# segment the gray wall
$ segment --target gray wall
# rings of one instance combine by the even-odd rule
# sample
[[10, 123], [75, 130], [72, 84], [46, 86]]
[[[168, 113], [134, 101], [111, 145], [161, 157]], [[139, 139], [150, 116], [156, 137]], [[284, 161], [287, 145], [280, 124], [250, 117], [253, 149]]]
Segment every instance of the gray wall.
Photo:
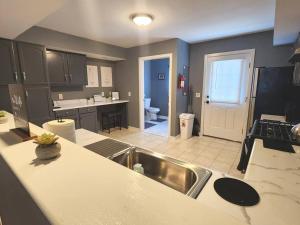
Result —
[[273, 31], [264, 32], [246, 35], [218, 40], [200, 43], [190, 45], [190, 82], [192, 86], [193, 92], [193, 110], [199, 120], [201, 116], [201, 98], [195, 98], [195, 92], [200, 92], [202, 95], [203, 74], [204, 58], [205, 54], [215, 53], [222, 52], [246, 49], [255, 49], [255, 67], [272, 67], [287, 66], [289, 65], [288, 61], [293, 51], [293, 45], [277, 46], [273, 47]]
[[106, 94], [111, 91], [113, 91], [116, 89], [113, 87], [101, 87], [101, 78], [100, 67], [103, 66], [108, 66], [112, 67], [113, 81], [113, 85], [114, 83], [115, 71], [115, 62], [96, 59], [88, 58], [87, 60], [87, 64], [90, 65], [96, 65], [98, 68], [99, 81], [99, 85], [100, 87], [71, 87], [70, 88], [62, 87], [53, 88], [51, 89], [52, 95], [52, 99], [54, 100], [58, 100], [58, 94], [61, 93], [63, 94], [65, 100], [76, 99], [83, 98], [87, 98], [91, 97], [95, 94], [101, 94], [102, 90]]
[[53, 49], [74, 52], [86, 54], [91, 54], [91, 57], [101, 56], [112, 57], [123, 59], [125, 58], [125, 48], [120, 47], [91, 40], [55, 31], [44, 28], [34, 26], [23, 33], [16, 38], [16, 40], [28, 42], [33, 43], [40, 44]]
[[[151, 67], [150, 83], [151, 89], [151, 106], [154, 107], [160, 108], [160, 110], [159, 115], [168, 116], [168, 112], [169, 92], [169, 59], [159, 59], [157, 60], [152, 60], [150, 61]], [[158, 73], [162, 73], [165, 74], [165, 80], [159, 80], [158, 77]]]
[[[188, 86], [189, 82], [189, 78], [184, 67], [185, 67], [189, 68], [190, 60], [190, 45], [182, 40], [178, 39], [177, 50], [178, 54], [177, 65], [177, 75], [179, 74], [183, 74], [185, 75], [187, 79], [185, 83], [186, 87]], [[176, 130], [177, 135], [180, 131], [179, 122], [179, 115], [182, 113], [186, 113], [188, 109], [188, 97], [187, 95], [183, 95], [183, 90], [181, 89], [176, 88], [176, 121], [176, 125], [177, 123]], [[176, 84], [175, 84], [177, 87], [177, 80], [176, 78]]]
[[[178, 39], [172, 39], [170, 40], [156, 43], [137, 47], [129, 48], [126, 51], [126, 61], [120, 61], [116, 63], [116, 69], [115, 84], [116, 90], [120, 91], [120, 97], [124, 99], [129, 99], [128, 109], [129, 113], [129, 122], [130, 126], [139, 127], [139, 75], [138, 71], [139, 67], [138, 62], [138, 58], [143, 56], [147, 56], [170, 53], [172, 54], [172, 66], [171, 70], [174, 77], [177, 76], [177, 49]], [[176, 79], [177, 78], [173, 79], [171, 94], [172, 92], [172, 104], [171, 113], [173, 118], [176, 118]], [[173, 136], [177, 135], [176, 126], [176, 121], [172, 120], [170, 124], [171, 126], [171, 133]], [[131, 91], [131, 97], [128, 97], [128, 91]]]

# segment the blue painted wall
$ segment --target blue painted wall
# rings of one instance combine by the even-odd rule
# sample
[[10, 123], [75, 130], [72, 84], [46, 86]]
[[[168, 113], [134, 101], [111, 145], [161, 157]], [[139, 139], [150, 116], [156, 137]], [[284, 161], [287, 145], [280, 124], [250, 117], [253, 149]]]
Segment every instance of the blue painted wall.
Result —
[[144, 62], [144, 97], [147, 98], [151, 98], [151, 61], [149, 60]]
[[[169, 84], [169, 59], [159, 59], [157, 60], [150, 60], [145, 62], [145, 79], [144, 77], [145, 85], [145, 97], [150, 97], [151, 99], [151, 107], [155, 107], [160, 108], [160, 112], [159, 115], [168, 116]], [[165, 79], [163, 80], [159, 80], [158, 78], [158, 74], [161, 73], [165, 74]]]

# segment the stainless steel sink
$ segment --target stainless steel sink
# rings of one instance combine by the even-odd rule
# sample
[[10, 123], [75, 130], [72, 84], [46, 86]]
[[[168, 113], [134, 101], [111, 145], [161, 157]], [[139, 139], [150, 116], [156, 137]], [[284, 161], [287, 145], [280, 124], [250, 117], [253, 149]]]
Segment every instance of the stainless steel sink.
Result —
[[143, 165], [144, 171], [144, 175], [167, 186], [176, 190], [193, 198], [196, 198], [210, 177], [211, 175], [211, 171], [192, 164], [183, 162], [148, 150], [133, 147], [129, 150], [127, 149], [108, 158], [130, 169], [133, 169], [133, 167], [137, 162]]

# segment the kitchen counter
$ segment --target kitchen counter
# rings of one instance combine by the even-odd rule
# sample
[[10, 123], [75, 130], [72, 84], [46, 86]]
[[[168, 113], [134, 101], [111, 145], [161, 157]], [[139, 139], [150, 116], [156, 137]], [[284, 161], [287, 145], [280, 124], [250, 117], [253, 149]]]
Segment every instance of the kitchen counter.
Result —
[[[217, 178], [228, 176], [214, 170], [212, 176], [196, 200], [190, 198], [178, 192], [119, 165], [79, 146], [89, 144], [107, 138], [100, 135], [91, 135], [84, 130], [78, 130], [82, 143], [74, 144], [62, 138], [59, 139], [62, 146], [62, 155], [49, 163], [39, 164], [35, 161], [34, 144], [30, 141], [9, 146], [8, 142], [2, 142], [0, 153], [28, 192], [51, 223], [62, 225], [69, 224], [76, 225], [82, 224], [86, 225], [109, 224], [179, 224], [216, 224], [291, 225], [299, 224], [300, 218], [300, 146], [294, 146], [296, 153], [292, 154], [264, 148], [262, 140], [256, 139], [244, 181], [248, 183], [257, 190], [261, 198], [258, 205], [250, 207], [240, 207], [225, 201], [214, 192], [213, 183]], [[31, 124], [32, 131], [38, 135], [45, 130]], [[1, 134], [9, 127], [12, 127], [11, 122], [0, 126]]]
[[235, 217], [248, 224], [255, 225], [298, 225], [300, 220], [300, 146], [293, 146], [296, 152], [295, 154], [278, 151], [265, 148], [264, 149], [262, 140], [256, 138], [253, 148], [246, 174], [244, 180], [246, 182], [256, 189], [260, 196], [260, 202], [256, 206], [248, 207], [240, 207], [225, 201], [217, 195], [213, 188], [213, 184], [216, 179], [227, 176], [225, 174], [214, 172], [206, 186], [205, 186], [197, 200], [209, 206], [223, 211]]
[[[49, 224], [58, 225], [97, 225], [103, 224], [110, 225], [121, 224], [132, 225], [149, 224], [176, 225], [189, 224], [198, 225], [202, 223], [215, 225], [224, 224], [233, 225], [244, 224], [232, 216], [221, 211], [208, 206], [133, 171], [125, 168], [82, 147], [67, 140], [59, 138], [62, 148], [60, 157], [54, 160], [43, 163], [35, 159], [35, 144], [31, 141], [0, 148], [1, 156], [37, 205], [41, 210], [49, 222]], [[45, 131], [33, 125], [31, 130], [36, 134], [40, 134]], [[9, 192], [14, 194], [14, 186], [10, 186]], [[6, 125], [0, 125], [4, 131]], [[22, 201], [17, 203], [22, 206]], [[24, 208], [25, 213], [27, 208]]]
[[59, 111], [73, 109], [83, 108], [90, 107], [94, 107], [108, 105], [118, 104], [127, 103], [130, 101], [128, 100], [119, 100], [109, 101], [99, 102], [95, 102], [91, 104], [88, 104], [84, 101], [80, 101], [80, 100], [77, 102], [73, 102], [69, 104], [64, 105], [59, 108], [54, 108], [53, 111]]

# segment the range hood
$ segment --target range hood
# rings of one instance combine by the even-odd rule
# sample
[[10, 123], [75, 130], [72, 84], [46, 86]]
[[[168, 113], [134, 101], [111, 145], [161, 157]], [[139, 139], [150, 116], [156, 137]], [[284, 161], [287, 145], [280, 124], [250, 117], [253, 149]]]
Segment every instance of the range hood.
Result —
[[300, 48], [297, 48], [294, 53], [290, 60], [288, 61], [291, 63], [295, 65], [295, 67], [293, 75], [293, 84], [296, 86], [300, 86]]

